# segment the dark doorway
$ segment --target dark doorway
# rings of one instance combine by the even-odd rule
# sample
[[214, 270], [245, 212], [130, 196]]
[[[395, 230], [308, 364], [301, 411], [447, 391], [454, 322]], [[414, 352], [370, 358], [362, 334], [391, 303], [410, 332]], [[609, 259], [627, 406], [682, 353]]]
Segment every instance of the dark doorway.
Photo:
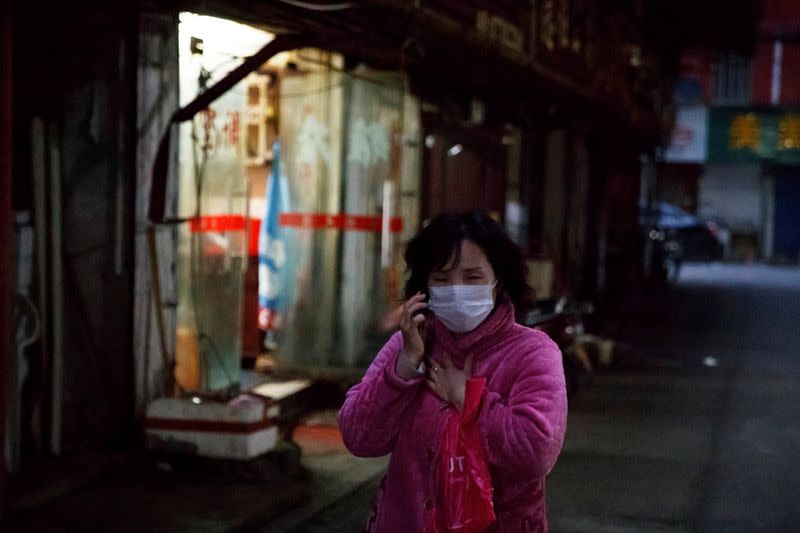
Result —
[[800, 167], [779, 167], [776, 171], [774, 196], [775, 200], [774, 223], [774, 257], [792, 260], [800, 258], [800, 220]]
[[507, 162], [507, 150], [503, 142], [503, 131], [499, 128], [458, 124], [445, 125], [431, 117], [425, 117], [425, 147], [423, 161], [423, 220], [428, 220], [437, 214], [448, 211], [461, 211], [478, 208], [487, 210], [496, 220], [502, 220], [504, 215]]

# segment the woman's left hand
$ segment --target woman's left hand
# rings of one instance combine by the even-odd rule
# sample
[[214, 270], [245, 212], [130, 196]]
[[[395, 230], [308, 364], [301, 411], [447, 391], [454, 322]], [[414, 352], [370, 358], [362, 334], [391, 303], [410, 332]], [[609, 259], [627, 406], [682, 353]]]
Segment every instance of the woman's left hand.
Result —
[[466, 382], [472, 376], [473, 354], [468, 355], [465, 361], [463, 369], [457, 368], [448, 354], [445, 354], [444, 360], [441, 365], [431, 360], [428, 369], [427, 385], [444, 401], [456, 407], [459, 411], [463, 410], [465, 395], [465, 390]]

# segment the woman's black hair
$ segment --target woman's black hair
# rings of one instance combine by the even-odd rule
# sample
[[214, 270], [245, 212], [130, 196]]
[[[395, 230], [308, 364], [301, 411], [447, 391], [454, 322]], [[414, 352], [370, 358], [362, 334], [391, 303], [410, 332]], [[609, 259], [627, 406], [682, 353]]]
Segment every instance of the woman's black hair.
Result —
[[475, 210], [463, 213], [447, 213], [438, 215], [407, 244], [404, 256], [410, 275], [406, 284], [404, 295], [407, 300], [419, 291], [427, 295], [429, 275], [433, 272], [441, 270], [452, 262], [456, 266], [460, 261], [461, 244], [465, 240], [470, 240], [479, 246], [486, 255], [498, 280], [498, 285], [509, 297], [519, 311], [535, 304], [534, 293], [527, 280], [527, 266], [519, 247], [509, 236], [502, 225], [491, 218], [485, 211]]

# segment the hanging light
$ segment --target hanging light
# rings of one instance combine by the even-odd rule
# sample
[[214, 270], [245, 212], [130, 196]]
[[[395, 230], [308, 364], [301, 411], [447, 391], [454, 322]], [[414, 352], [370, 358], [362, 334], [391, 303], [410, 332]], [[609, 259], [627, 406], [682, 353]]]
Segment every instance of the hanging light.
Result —
[[455, 144], [449, 148], [448, 153], [449, 156], [456, 156], [459, 154], [463, 151], [463, 146], [460, 144]]

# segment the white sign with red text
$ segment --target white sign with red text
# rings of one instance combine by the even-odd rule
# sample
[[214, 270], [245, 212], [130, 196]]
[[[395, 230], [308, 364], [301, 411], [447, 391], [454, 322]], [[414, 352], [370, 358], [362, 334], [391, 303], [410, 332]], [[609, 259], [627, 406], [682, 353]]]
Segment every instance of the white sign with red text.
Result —
[[682, 163], [704, 163], [707, 158], [708, 114], [708, 109], [704, 106], [682, 106], [677, 109], [675, 125], [672, 136], [671, 144], [664, 157], [667, 162]]

